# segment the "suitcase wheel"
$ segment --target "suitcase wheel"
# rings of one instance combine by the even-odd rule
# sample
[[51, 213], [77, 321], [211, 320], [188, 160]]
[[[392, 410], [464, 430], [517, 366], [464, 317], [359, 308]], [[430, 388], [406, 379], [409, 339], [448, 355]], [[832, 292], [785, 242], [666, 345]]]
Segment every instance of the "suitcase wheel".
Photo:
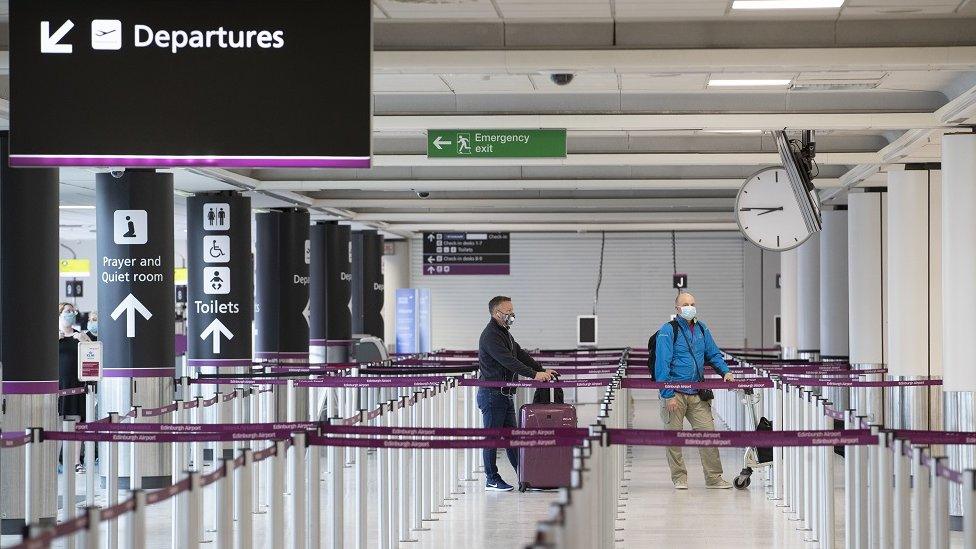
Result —
[[527, 490], [528, 486], [528, 484], [524, 482], [519, 482], [518, 487], [518, 491], [523, 493]]
[[740, 489], [745, 489], [749, 487], [751, 483], [751, 477], [747, 476], [739, 475], [733, 479], [733, 484], [735, 488]]

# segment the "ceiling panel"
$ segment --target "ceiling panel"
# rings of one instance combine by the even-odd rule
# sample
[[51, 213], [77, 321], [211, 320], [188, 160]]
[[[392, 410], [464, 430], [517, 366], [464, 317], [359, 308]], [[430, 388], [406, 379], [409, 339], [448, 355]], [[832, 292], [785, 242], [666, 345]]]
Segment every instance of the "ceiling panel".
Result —
[[435, 74], [378, 74], [374, 73], [373, 80], [373, 91], [378, 93], [397, 92], [411, 93], [422, 92], [450, 92], [451, 90], [439, 76]]
[[374, 0], [374, 4], [380, 8], [390, 19], [497, 19], [498, 16], [490, 0]]
[[570, 85], [557, 85], [552, 80], [551, 75], [545, 74], [541, 75], [537, 74], [528, 75], [536, 91], [547, 93], [568, 93], [602, 91], [617, 91], [619, 87], [617, 73], [580, 73], [575, 75]]
[[453, 91], [463, 93], [508, 92], [522, 93], [534, 91], [533, 85], [527, 75], [491, 74], [451, 74], [444, 75], [444, 79]]
[[708, 74], [700, 73], [696, 74], [666, 73], [659, 74], [621, 74], [621, 90], [628, 91], [700, 91], [705, 89]]
[[495, 0], [503, 17], [507, 19], [530, 19], [534, 18], [553, 19], [572, 19], [576, 18], [597, 19], [608, 19], [612, 17], [610, 0]]

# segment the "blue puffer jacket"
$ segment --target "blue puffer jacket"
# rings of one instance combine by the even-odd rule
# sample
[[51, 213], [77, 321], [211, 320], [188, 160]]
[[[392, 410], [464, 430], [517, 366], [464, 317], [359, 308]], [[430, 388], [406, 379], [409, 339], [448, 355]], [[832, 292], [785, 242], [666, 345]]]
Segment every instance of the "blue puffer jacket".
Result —
[[[704, 364], [708, 363], [718, 372], [723, 375], [729, 372], [729, 368], [723, 359], [720, 351], [707, 327], [701, 321], [696, 321], [693, 328], [685, 319], [678, 318], [677, 322], [682, 333], [674, 334], [672, 324], [667, 322], [659, 330], [656, 343], [655, 379], [660, 382], [694, 382], [704, 379]], [[660, 394], [662, 399], [673, 398], [675, 390], [671, 389], [661, 389]], [[688, 394], [694, 394], [698, 391], [691, 389], [683, 389], [678, 391]], [[689, 341], [693, 349], [689, 350]]]

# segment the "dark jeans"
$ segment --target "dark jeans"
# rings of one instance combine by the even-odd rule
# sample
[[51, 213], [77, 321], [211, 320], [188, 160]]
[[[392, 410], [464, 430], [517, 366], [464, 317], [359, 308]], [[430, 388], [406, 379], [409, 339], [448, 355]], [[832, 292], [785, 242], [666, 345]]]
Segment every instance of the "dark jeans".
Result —
[[[484, 428], [491, 428], [508, 427], [513, 429], [518, 426], [512, 397], [503, 394], [496, 388], [480, 387], [477, 394], [477, 404], [482, 413]], [[494, 482], [501, 479], [496, 464], [497, 449], [483, 449], [483, 459], [487, 482]], [[514, 468], [518, 472], [518, 450], [510, 447], [507, 451], [509, 460]]]

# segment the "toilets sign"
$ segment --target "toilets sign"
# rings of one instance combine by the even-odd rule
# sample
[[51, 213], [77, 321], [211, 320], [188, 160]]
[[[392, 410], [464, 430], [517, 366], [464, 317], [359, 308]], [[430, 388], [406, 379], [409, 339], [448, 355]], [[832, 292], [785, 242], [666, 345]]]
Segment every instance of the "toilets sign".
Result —
[[430, 158], [566, 158], [566, 129], [458, 129], [428, 130], [427, 154]]

